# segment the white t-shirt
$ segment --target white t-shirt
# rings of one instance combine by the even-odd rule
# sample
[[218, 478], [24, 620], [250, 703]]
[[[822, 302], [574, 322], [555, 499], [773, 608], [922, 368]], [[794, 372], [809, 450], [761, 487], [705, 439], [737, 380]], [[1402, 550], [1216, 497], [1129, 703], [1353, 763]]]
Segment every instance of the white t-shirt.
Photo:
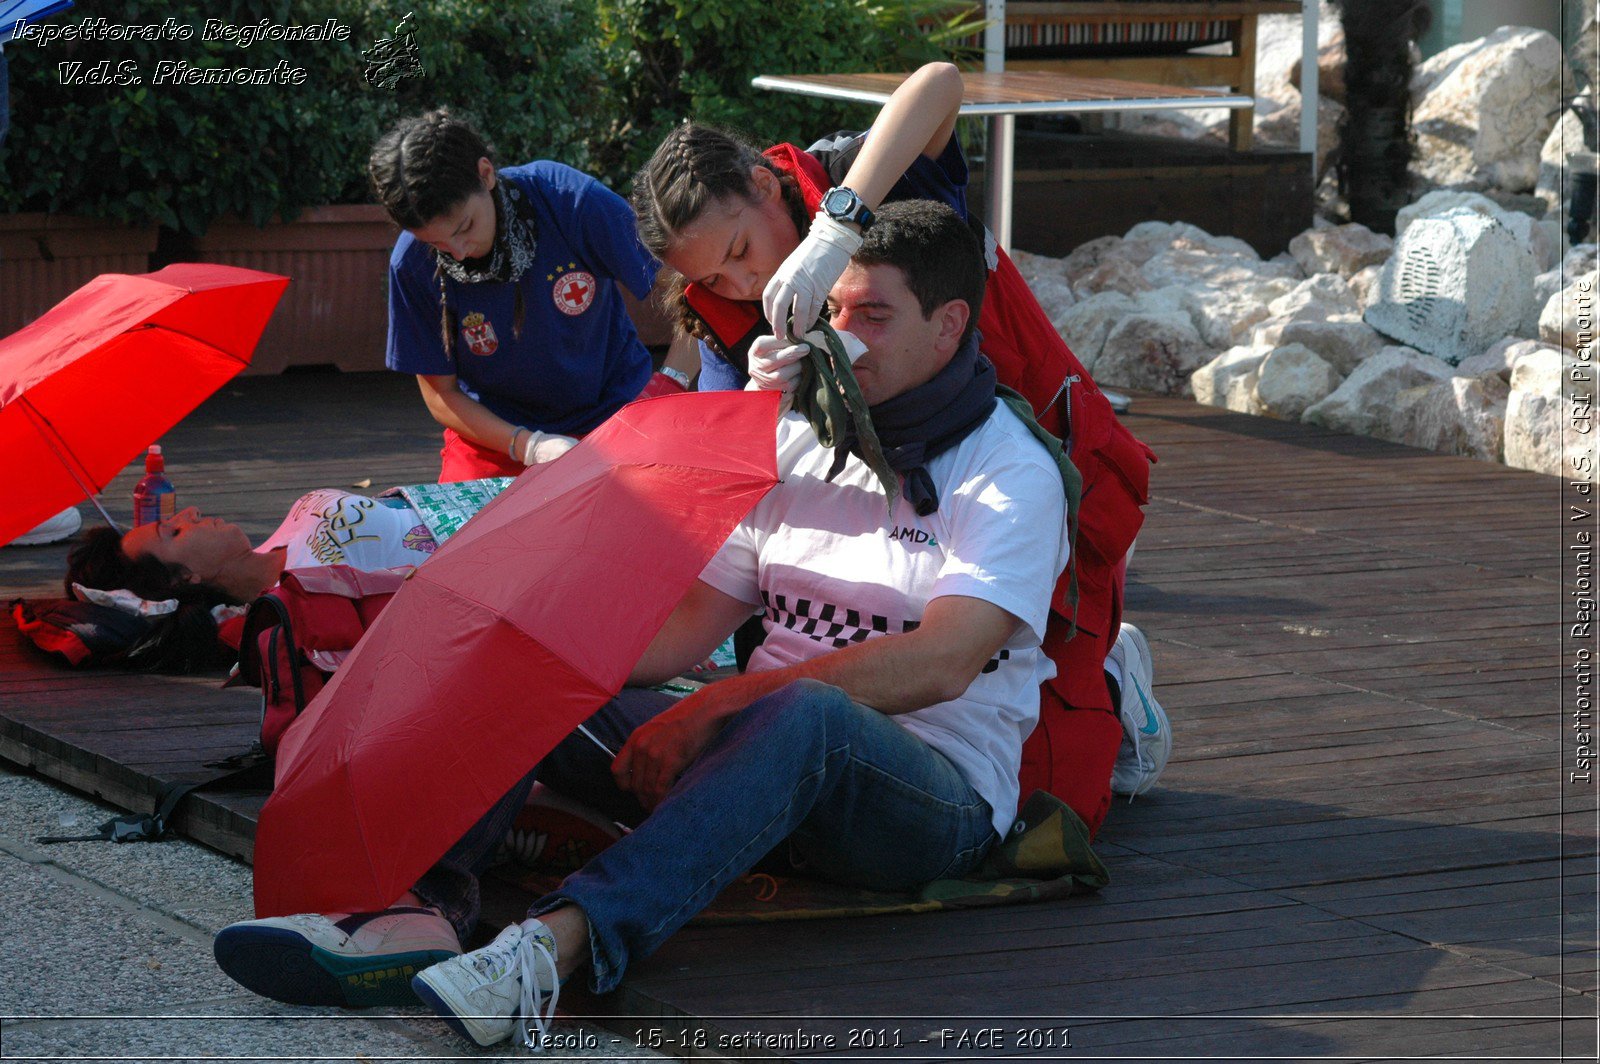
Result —
[[947, 757], [993, 809], [995, 829], [1004, 837], [1015, 816], [1022, 744], [1037, 722], [1040, 684], [1054, 675], [1054, 665], [1040, 650], [1054, 584], [1067, 562], [1068, 544], [1064, 494], [1058, 466], [1005, 405], [999, 403], [981, 428], [927, 465], [941, 502], [937, 513], [920, 518], [902, 494], [890, 516], [883, 488], [865, 463], [852, 454], [831, 484], [825, 480], [834, 452], [820, 447], [803, 417], [790, 413], [778, 426], [778, 466], [781, 482], [753, 509], [702, 573], [702, 579], [724, 593], [764, 609], [766, 637], [749, 662], [751, 672], [785, 666], [876, 636], [904, 632], [919, 625], [928, 600], [952, 594], [993, 602], [1025, 622], [960, 698], [891, 717]]
[[279, 528], [256, 551], [265, 552], [281, 547], [286, 549], [285, 569], [344, 564], [368, 571], [404, 565], [421, 565], [438, 546], [414, 509], [401, 498], [377, 499], [326, 487], [309, 493], [298, 499]]

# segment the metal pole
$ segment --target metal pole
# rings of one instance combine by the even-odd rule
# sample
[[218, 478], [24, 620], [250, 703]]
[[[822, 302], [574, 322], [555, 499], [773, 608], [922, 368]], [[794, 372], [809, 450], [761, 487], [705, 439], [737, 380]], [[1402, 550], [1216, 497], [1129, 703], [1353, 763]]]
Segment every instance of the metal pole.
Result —
[[1303, 50], [1301, 76], [1302, 108], [1300, 130], [1300, 151], [1311, 154], [1312, 178], [1316, 181], [1316, 152], [1318, 136], [1318, 69], [1320, 0], [1303, 0]]
[[[989, 228], [999, 245], [1009, 251], [1011, 244], [1011, 229], [1014, 116], [998, 115], [987, 119], [986, 216]], [[1005, 31], [1005, 0], [986, 0], [985, 9], [984, 72], [997, 73], [1004, 71]]]

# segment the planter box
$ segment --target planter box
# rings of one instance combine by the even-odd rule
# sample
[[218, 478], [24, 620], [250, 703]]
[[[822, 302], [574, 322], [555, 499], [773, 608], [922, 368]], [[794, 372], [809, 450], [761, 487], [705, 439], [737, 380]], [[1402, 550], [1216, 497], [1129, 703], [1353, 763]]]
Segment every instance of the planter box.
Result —
[[8, 335], [28, 324], [77, 288], [101, 273], [144, 273], [149, 271], [149, 259], [156, 246], [157, 226], [132, 226], [73, 216], [27, 213], [0, 216], [0, 336]]
[[290, 277], [292, 281], [264, 333], [247, 375], [277, 374], [291, 366], [330, 365], [347, 372], [385, 369], [387, 263], [399, 231], [376, 204], [317, 207], [303, 212], [293, 221], [259, 228], [237, 219], [218, 219], [195, 244], [194, 260], [256, 269]]
[[[376, 204], [317, 207], [303, 212], [295, 221], [259, 228], [237, 219], [218, 219], [195, 244], [194, 260], [234, 265], [289, 276], [292, 280], [258, 347], [248, 375], [277, 374], [292, 366], [331, 365], [343, 371], [383, 370], [387, 327], [387, 274], [389, 257], [400, 232]], [[666, 345], [671, 339], [671, 320], [654, 308], [654, 300], [641, 303], [624, 293], [628, 309], [646, 345]]]

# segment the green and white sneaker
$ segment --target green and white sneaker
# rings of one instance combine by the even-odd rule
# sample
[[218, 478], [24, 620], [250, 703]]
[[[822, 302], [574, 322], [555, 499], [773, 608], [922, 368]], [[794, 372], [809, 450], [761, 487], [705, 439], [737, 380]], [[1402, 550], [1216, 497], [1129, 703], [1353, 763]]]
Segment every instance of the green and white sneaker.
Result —
[[542, 922], [533, 918], [508, 926], [490, 945], [445, 961], [418, 973], [411, 981], [415, 994], [459, 1034], [486, 1048], [520, 1033], [524, 1047], [541, 1050], [554, 1017], [560, 986], [554, 937]]
[[355, 1007], [416, 1004], [409, 982], [414, 974], [460, 953], [460, 945], [451, 924], [431, 908], [397, 907], [385, 911], [353, 914], [304, 914], [239, 922], [220, 930], [214, 941], [214, 954], [220, 968], [235, 981], [258, 994], [291, 1004]]
[[1120, 715], [1124, 735], [1112, 772], [1112, 791], [1132, 797], [1145, 792], [1154, 786], [1168, 762], [1172, 746], [1172, 731], [1168, 716], [1153, 695], [1153, 668], [1148, 640], [1137, 627], [1123, 622], [1117, 640], [1108, 657], [1120, 667], [1122, 673]]

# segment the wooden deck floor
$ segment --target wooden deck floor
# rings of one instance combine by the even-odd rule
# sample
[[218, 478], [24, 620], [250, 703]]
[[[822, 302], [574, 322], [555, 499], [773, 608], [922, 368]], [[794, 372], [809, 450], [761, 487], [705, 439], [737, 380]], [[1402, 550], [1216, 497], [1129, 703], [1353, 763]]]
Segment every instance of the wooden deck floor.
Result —
[[[1596, 1059], [1596, 806], [1593, 790], [1565, 784], [1571, 745], [1560, 698], [1561, 499], [1554, 479], [1163, 399], [1140, 398], [1128, 423], [1162, 455], [1129, 589], [1128, 614], [1152, 638], [1158, 695], [1175, 723], [1175, 755], [1159, 789], [1112, 811], [1097, 845], [1113, 876], [1101, 894], [1041, 905], [911, 917], [686, 929], [631, 973], [621, 993], [583, 1006], [657, 1033], [663, 1049], [683, 1055], [951, 1060], [1012, 1056], [1095, 1059]], [[433, 431], [409, 382], [388, 375], [290, 376], [234, 383], [165, 440], [180, 498], [267, 534], [296, 495], [312, 487], [425, 481], [436, 469]], [[256, 702], [207, 680], [68, 672], [37, 660], [12, 632], [0, 641], [0, 755], [122, 804], [143, 802], [154, 784], [249, 743]], [[245, 856], [258, 798], [223, 794], [192, 802], [181, 828], [210, 844]], [[53, 593], [66, 551], [52, 547], [0, 550], [0, 585], [8, 595]], [[126, 475], [106, 495], [120, 505], [133, 483]], [[490, 915], [508, 915], [516, 899], [498, 896]]]

